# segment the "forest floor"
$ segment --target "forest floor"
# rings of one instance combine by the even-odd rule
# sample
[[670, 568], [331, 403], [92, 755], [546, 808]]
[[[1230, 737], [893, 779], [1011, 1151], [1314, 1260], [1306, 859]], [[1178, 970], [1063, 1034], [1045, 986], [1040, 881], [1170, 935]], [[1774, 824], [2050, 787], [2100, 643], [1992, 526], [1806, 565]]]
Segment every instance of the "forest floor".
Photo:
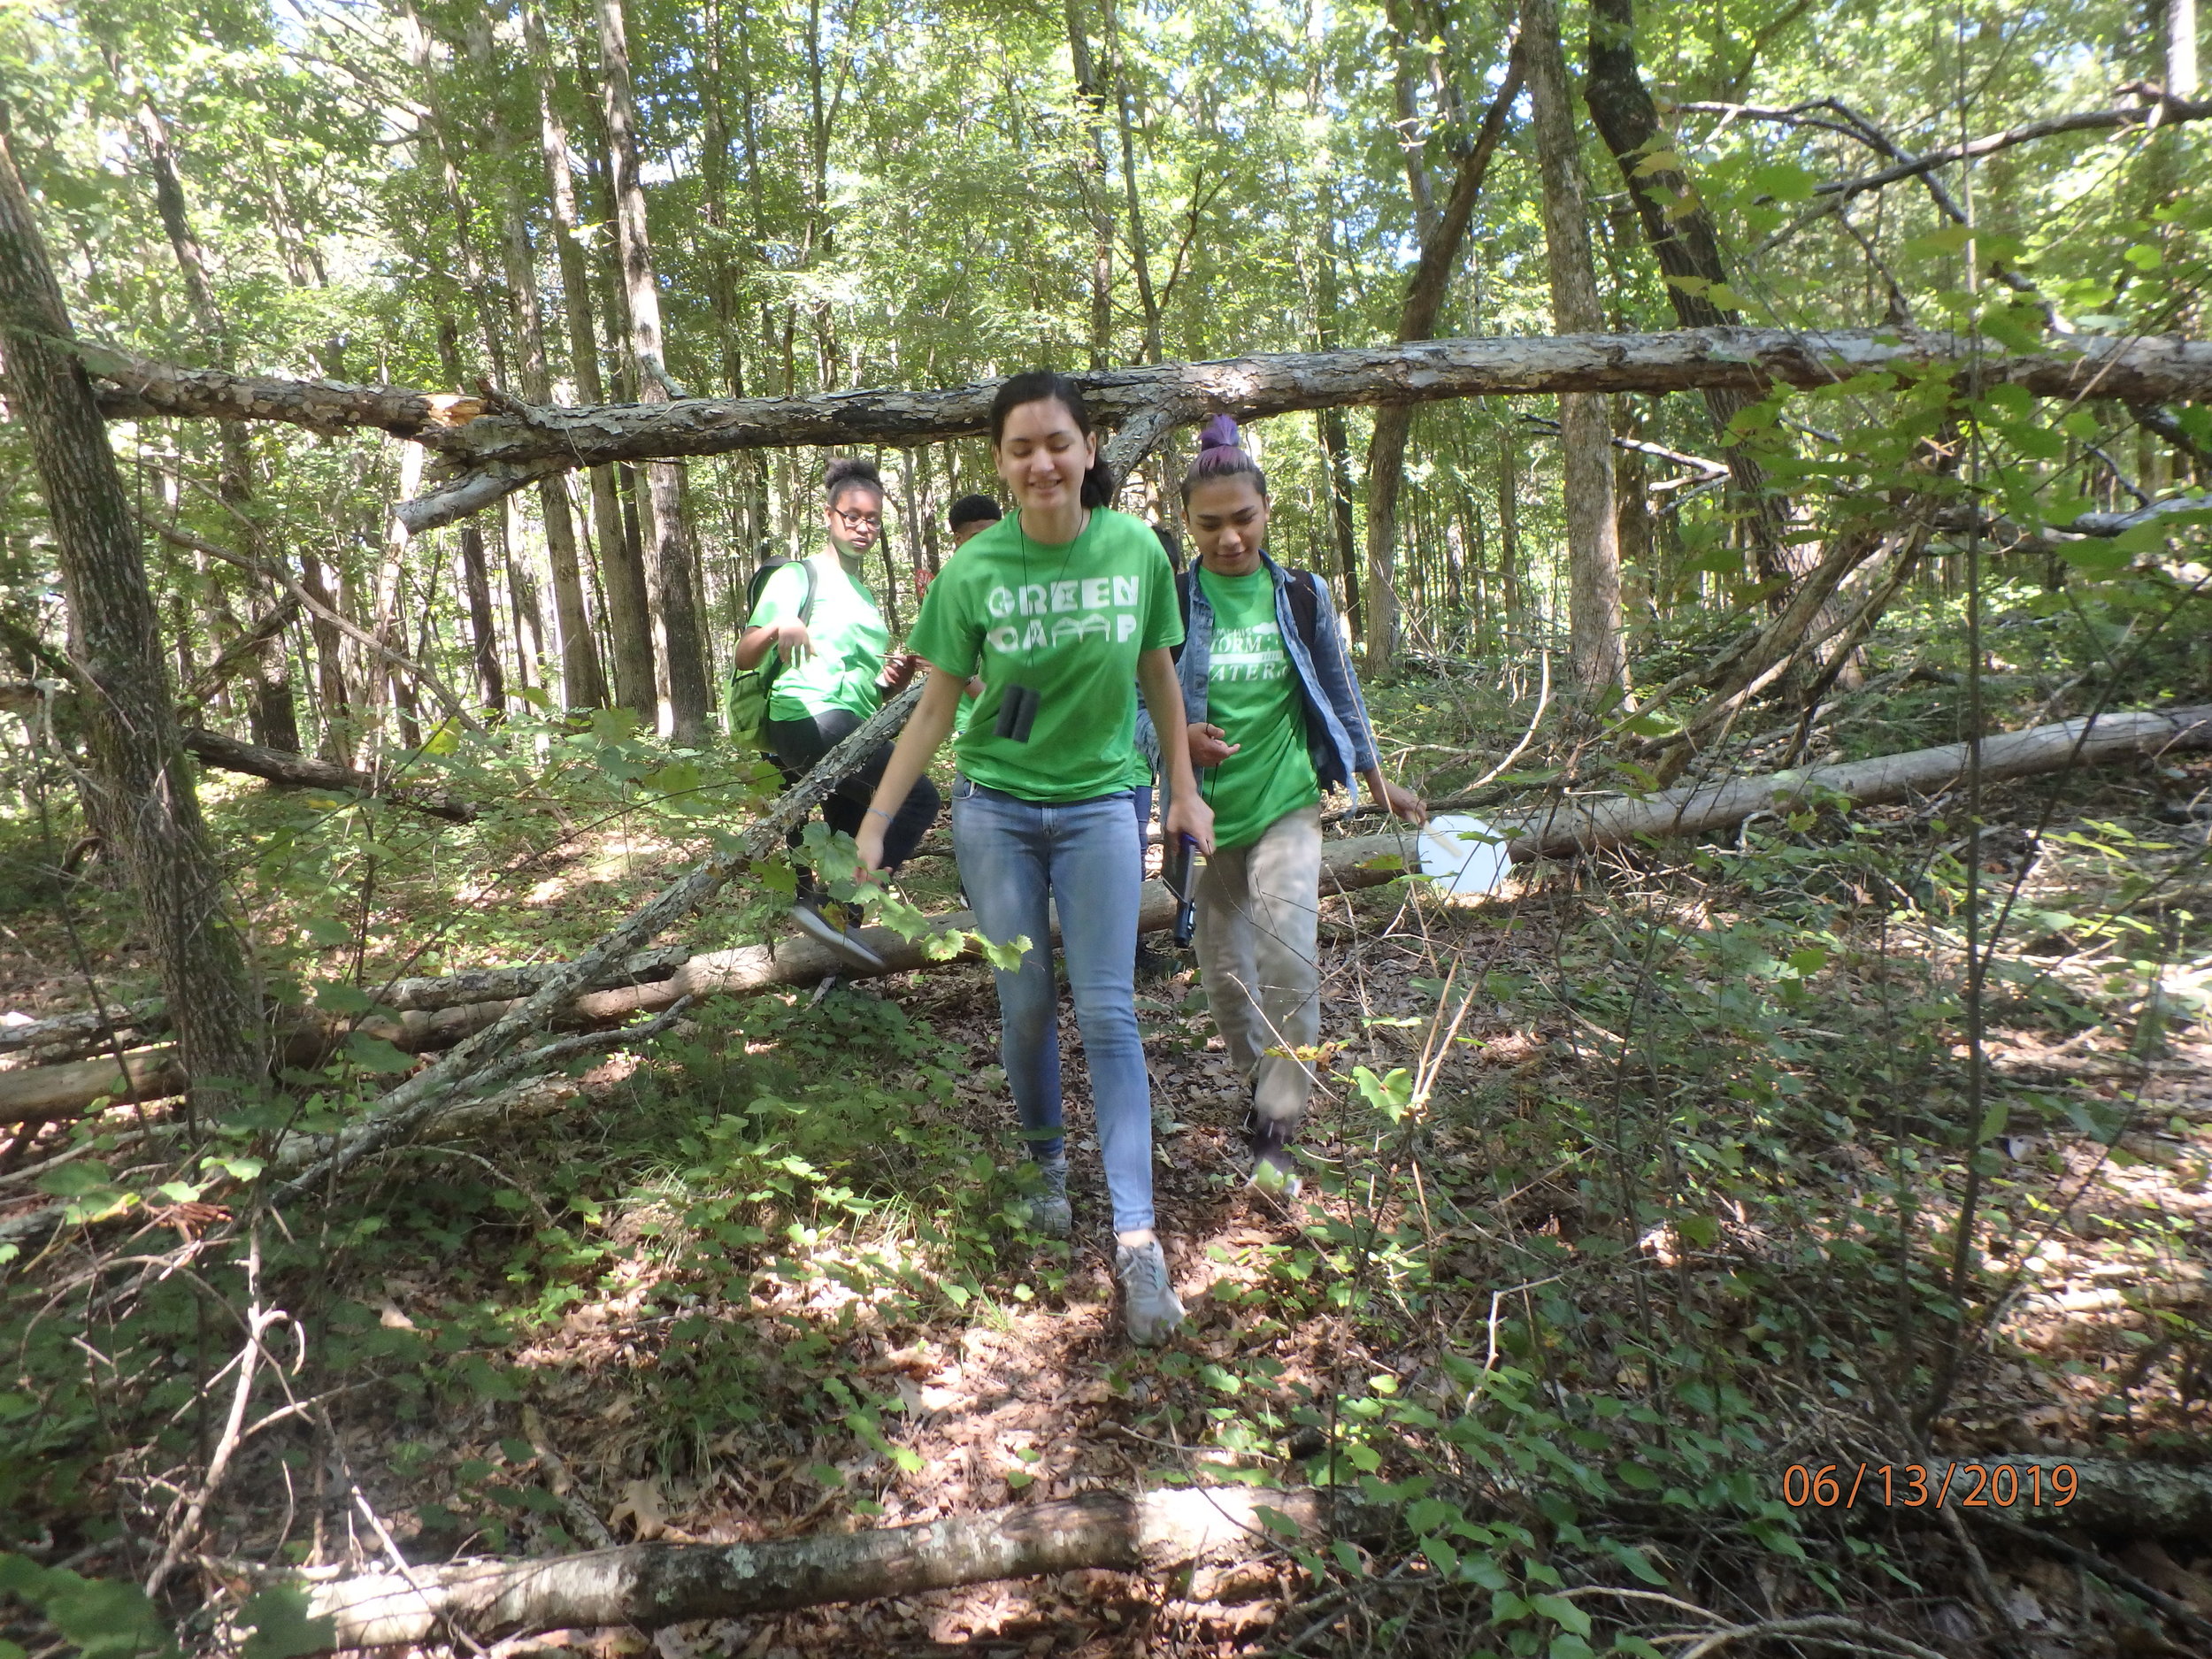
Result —
[[[1806, 1502], [1790, 1470], [2096, 1457], [2203, 1467], [2212, 1403], [2212, 1034], [2203, 1022], [2207, 766], [2198, 763], [2008, 787], [1985, 799], [1978, 902], [2006, 918], [1989, 964], [1982, 1076], [1962, 1039], [1964, 833], [1957, 801], [1755, 823], [1724, 841], [1523, 871], [1487, 902], [1452, 907], [1403, 882], [1327, 901], [1323, 926], [1329, 1055], [1304, 1196], [1285, 1203], [1244, 1187], [1234, 1148], [1242, 1103], [1187, 965], [1140, 988], [1160, 1124], [1160, 1221], [1190, 1325], [1164, 1350], [1133, 1351], [1118, 1331], [1080, 1047], [1064, 1043], [1079, 1228], [1071, 1246], [1029, 1231], [985, 969], [965, 962], [856, 987], [708, 1004], [670, 1038], [524, 1094], [492, 1133], [393, 1152], [329, 1205], [258, 1225], [265, 1300], [295, 1318], [302, 1353], [282, 1388], [313, 1406], [250, 1439], [209, 1527], [197, 1582], [219, 1604], [240, 1561], [373, 1564], [373, 1510], [411, 1560], [576, 1549], [593, 1536], [728, 1541], [908, 1522], [1082, 1492], [1189, 1483], [1355, 1484], [1405, 1507], [1410, 1539], [1386, 1551], [1289, 1552], [1191, 1584], [1096, 1571], [740, 1622], [506, 1644], [792, 1659], [833, 1654], [1631, 1653], [1674, 1633], [1837, 1614], [1947, 1655], [2204, 1652], [2118, 1583], [1988, 1526], [1978, 1514]], [[9, 1268], [0, 1407], [35, 1432], [0, 1459], [1, 1545], [130, 1576], [227, 1401], [225, 1329], [149, 1260], [235, 1296], [245, 1209], [176, 1204], [128, 1239], [86, 1231]], [[396, 863], [393, 879], [442, 888], [439, 958], [476, 965], [462, 911], [550, 956], [648, 890], [680, 835], [592, 828], [504, 890]], [[0, 1002], [37, 1015], [71, 995], [51, 910], [9, 914]], [[2208, 1619], [2212, 1561], [2169, 1539], [2073, 1536]], [[1448, 684], [1394, 690], [1406, 726], [1459, 722]], [[71, 924], [127, 976], [127, 931], [88, 900]], [[1950, 1294], [1968, 1167], [1978, 1159], [1966, 1297]], [[703, 919], [703, 946], [753, 925], [749, 899]], [[0, 1175], [0, 1218], [45, 1197]], [[395, 966], [406, 947], [409, 896], [385, 918]]]

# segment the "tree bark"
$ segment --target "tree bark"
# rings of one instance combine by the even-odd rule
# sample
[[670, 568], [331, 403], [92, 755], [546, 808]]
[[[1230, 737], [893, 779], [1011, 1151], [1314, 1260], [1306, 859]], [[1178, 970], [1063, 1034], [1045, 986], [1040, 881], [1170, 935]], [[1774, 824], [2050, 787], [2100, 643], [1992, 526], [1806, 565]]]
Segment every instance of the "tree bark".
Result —
[[[1574, 678], [1586, 702], [1594, 704], [1628, 685], [1611, 453], [1611, 421], [1604, 396], [1577, 393], [1560, 396], [1560, 432], [1569, 549], [1571, 649]], [[1597, 291], [1574, 119], [1555, 0], [1522, 0], [1520, 48], [1525, 60], [1542, 187], [1542, 206], [1555, 325], [1563, 333], [1596, 334], [1606, 326]]]
[[[1402, 343], [1432, 338], [1493, 157], [1522, 86], [1523, 65], [1518, 50], [1509, 53], [1504, 78], [1456, 169], [1448, 199], [1425, 242], [1402, 304], [1398, 335]], [[1396, 654], [1399, 606], [1393, 581], [1398, 533], [1398, 508], [1411, 413], [1410, 406], [1399, 403], [1379, 410], [1370, 449], [1364, 650], [1370, 673], [1387, 672]]]
[[2164, 91], [2170, 97], [2186, 100], [2194, 98], [2198, 89], [2198, 65], [2196, 0], [2166, 0], [2164, 22], [2165, 72]]
[[[536, 0], [523, 0], [519, 9], [526, 46], [536, 81], [541, 147], [551, 204], [551, 218], [571, 363], [578, 396], [586, 405], [598, 404], [604, 397], [591, 303], [589, 267], [578, 237], [578, 213], [566, 128], [560, 111], [557, 76]], [[652, 650], [642, 572], [629, 557], [612, 467], [603, 464], [588, 467], [594, 534], [604, 599], [612, 681], [609, 687], [603, 670], [600, 691], [618, 704], [650, 718], [654, 707]]]
[[[1773, 774], [1702, 782], [1641, 798], [1568, 799], [1533, 813], [1497, 821], [1515, 860], [1567, 856], [1624, 845], [1646, 836], [1688, 835], [1739, 823], [1756, 811], [1782, 810], [1839, 796], [1855, 805], [1884, 804], [1933, 794], [1954, 786], [1966, 772], [1969, 745], [1959, 743], [1851, 763], [1819, 765]], [[1981, 779], [1992, 782], [2147, 756], [2212, 749], [2212, 705], [2166, 710], [2116, 712], [1985, 738], [1981, 745]]]
[[[562, 692], [556, 707], [596, 709], [608, 703], [607, 688], [586, 603], [576, 533], [565, 487], [557, 477], [540, 480], [538, 492], [559, 634]], [[524, 397], [537, 404], [550, 402], [552, 393], [544, 334], [543, 310], [514, 155], [516, 141], [496, 100], [493, 101], [494, 143], [504, 184], [502, 249], [508, 292], [515, 307], [521, 352], [520, 373]]]
[[[1778, 383], [1813, 389], [1863, 373], [1912, 378], [1932, 367], [1955, 365], [1962, 396], [2010, 384], [2041, 397], [2192, 403], [2212, 398], [2212, 342], [2163, 337], [2072, 336], [2035, 354], [1977, 356], [1965, 337], [1903, 329], [1827, 331], [1717, 328], [1647, 334], [1449, 339], [1379, 348], [1268, 354], [1204, 363], [1171, 362], [1077, 374], [1100, 423], [1118, 426], [1141, 411], [1164, 411], [1172, 424], [1194, 423], [1217, 409], [1254, 419], [1298, 411], [1512, 395], [1694, 391], [1725, 385], [1762, 392]], [[100, 407], [111, 419], [202, 418], [280, 421], [329, 434], [369, 426], [412, 439], [440, 456], [439, 487], [401, 510], [414, 532], [449, 524], [540, 477], [571, 469], [663, 457], [698, 457], [765, 448], [869, 444], [901, 447], [983, 434], [995, 381], [936, 390], [850, 391], [802, 396], [536, 408], [507, 400], [247, 376], [146, 362], [80, 341], [74, 350], [103, 385]]]
[[1089, 44], [1080, 0], [1065, 0], [1064, 12], [1073, 78], [1087, 114], [1086, 124], [1090, 155], [1081, 165], [1079, 180], [1093, 230], [1090, 365], [1094, 370], [1105, 368], [1112, 357], [1112, 265], [1116, 233], [1106, 180], [1107, 170], [1102, 132], [1105, 103]]
[[[698, 747], [706, 741], [710, 702], [695, 560], [684, 513], [680, 469], [671, 462], [657, 461], [646, 468], [645, 563], [657, 661], [659, 731], [680, 747]], [[630, 345], [638, 372], [641, 401], [665, 404], [680, 394], [664, 364], [661, 318], [641, 178], [638, 128], [622, 0], [597, 0], [603, 87], [622, 285], [630, 320]]]
[[477, 808], [440, 790], [421, 790], [325, 761], [254, 745], [196, 727], [185, 727], [180, 733], [184, 748], [208, 766], [251, 775], [284, 787], [318, 788], [389, 800], [397, 804], [459, 824], [475, 821]]
[[346, 1579], [309, 1588], [308, 1617], [331, 1620], [338, 1649], [421, 1644], [452, 1625], [479, 1642], [551, 1630], [625, 1626], [649, 1631], [694, 1620], [733, 1617], [1085, 1569], [1162, 1572], [1209, 1563], [1248, 1561], [1281, 1549], [1284, 1523], [1312, 1540], [1356, 1508], [1318, 1491], [1230, 1487], [1168, 1490], [1130, 1496], [1107, 1492], [902, 1526], [730, 1545], [642, 1543], [550, 1560], [468, 1562]]
[[[1633, 0], [1592, 0], [1586, 96], [1594, 125], [1623, 175], [1647, 242], [1663, 273], [1667, 297], [1679, 324], [1686, 328], [1738, 325], [1740, 315], [1713, 297], [1728, 279], [1716, 225], [1686, 176], [1675, 167], [1645, 170], [1647, 162], [1670, 150], [1654, 102], [1641, 78], [1636, 52]], [[1751, 536], [1760, 576], [1768, 581], [1791, 577], [1786, 541], [1789, 503], [1770, 490], [1765, 468], [1741, 442], [1731, 440], [1732, 421], [1756, 396], [1743, 388], [1713, 387], [1703, 395], [1731, 472], [1732, 492]]]
[[257, 992], [185, 763], [137, 532], [88, 378], [71, 351], [72, 325], [4, 134], [0, 133], [0, 330], [4, 330], [6, 396], [28, 446], [51, 522], [70, 620], [70, 657], [82, 685], [91, 790], [141, 907], [187, 1064], [199, 1082], [200, 1104], [218, 1109], [234, 1089], [253, 1089], [265, 1075]]
[[[457, 536], [465, 599], [469, 618], [472, 664], [487, 717], [495, 720], [503, 716], [506, 693], [504, 675], [500, 657], [483, 535], [480, 523], [473, 518], [462, 523]], [[438, 326], [438, 349], [449, 380], [457, 385], [463, 380], [456, 327], [450, 316], [440, 316]]]
[[[138, 120], [158, 213], [184, 279], [189, 306], [216, 365], [227, 369], [234, 366], [234, 349], [229, 327], [208, 274], [204, 250], [194, 232], [168, 127], [150, 102], [141, 102]], [[248, 717], [255, 741], [269, 748], [297, 751], [301, 746], [288, 653], [280, 634], [259, 640], [252, 655], [253, 692]], [[236, 423], [226, 423], [219, 437], [218, 496], [232, 511], [250, 554], [261, 557], [259, 526], [254, 515], [250, 440]], [[226, 588], [234, 579], [215, 573], [212, 579]], [[256, 595], [266, 603], [266, 587], [261, 584]]]

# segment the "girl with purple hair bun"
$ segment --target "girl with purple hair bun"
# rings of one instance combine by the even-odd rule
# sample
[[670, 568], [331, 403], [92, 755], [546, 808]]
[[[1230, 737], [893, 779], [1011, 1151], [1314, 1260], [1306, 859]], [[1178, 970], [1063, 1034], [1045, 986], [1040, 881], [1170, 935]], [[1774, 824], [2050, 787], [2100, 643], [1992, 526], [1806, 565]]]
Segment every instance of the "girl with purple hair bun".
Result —
[[[1279, 565], [1263, 549], [1270, 510], [1266, 480], [1230, 418], [1218, 415], [1202, 428], [1200, 450], [1181, 487], [1186, 529], [1197, 562], [1181, 580], [1186, 639], [1177, 658], [1187, 726], [1165, 749], [1186, 750], [1212, 814], [1216, 841], [1197, 887], [1195, 941], [1202, 982], [1230, 1056], [1251, 1089], [1246, 1132], [1255, 1187], [1292, 1196], [1300, 1184], [1290, 1144], [1309, 1106], [1319, 1023], [1317, 945], [1321, 795], [1363, 777], [1377, 804], [1416, 823], [1426, 818], [1425, 803], [1383, 775], [1357, 678], [1337, 629], [1325, 581]], [[1140, 740], [1159, 753], [1162, 735], [1146, 729]]]

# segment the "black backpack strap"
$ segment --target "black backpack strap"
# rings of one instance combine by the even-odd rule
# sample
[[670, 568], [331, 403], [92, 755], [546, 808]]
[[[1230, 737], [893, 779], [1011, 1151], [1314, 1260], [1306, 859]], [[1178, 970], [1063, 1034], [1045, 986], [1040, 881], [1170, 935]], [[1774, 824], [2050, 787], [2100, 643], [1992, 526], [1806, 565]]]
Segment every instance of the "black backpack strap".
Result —
[[1171, 649], [1171, 660], [1179, 663], [1188, 635], [1191, 610], [1191, 577], [1188, 570], [1175, 572], [1179, 609], [1185, 640], [1177, 643]]
[[810, 558], [800, 562], [806, 579], [806, 594], [798, 612], [798, 618], [803, 626], [810, 625], [810, 618], [816, 597], [817, 578], [812, 562]]

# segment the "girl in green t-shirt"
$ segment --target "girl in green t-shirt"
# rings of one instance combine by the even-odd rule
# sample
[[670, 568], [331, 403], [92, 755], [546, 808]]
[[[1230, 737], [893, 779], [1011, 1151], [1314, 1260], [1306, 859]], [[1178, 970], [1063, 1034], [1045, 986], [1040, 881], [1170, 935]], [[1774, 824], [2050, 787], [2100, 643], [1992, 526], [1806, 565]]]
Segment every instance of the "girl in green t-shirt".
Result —
[[[1018, 969], [997, 972], [1003, 1068], [1042, 1183], [1033, 1215], [1047, 1232], [1070, 1231], [1049, 907], [1056, 900], [1062, 949], [1091, 1082], [1094, 1113], [1112, 1205], [1117, 1267], [1130, 1336], [1141, 1344], [1163, 1340], [1182, 1319], [1154, 1225], [1150, 1089], [1133, 1005], [1133, 957], [1143, 864], [1132, 789], [1145, 770], [1133, 741], [1139, 687], [1152, 718], [1176, 732], [1185, 721], [1170, 649], [1182, 638], [1172, 572], [1150, 528], [1108, 506], [1113, 493], [1079, 389], [1064, 376], [1040, 370], [1008, 380], [995, 397], [989, 419], [994, 461], [1018, 510], [970, 540], [932, 582], [909, 644], [930, 666], [928, 684], [885, 772], [857, 840], [864, 862], [881, 865], [899, 803], [950, 733], [966, 681], [979, 673], [985, 687], [958, 741], [952, 833], [962, 880], [986, 938], [1031, 941]], [[1166, 757], [1172, 801], [1163, 828], [1211, 848], [1211, 814], [1198, 795], [1187, 751]]]
[[[736, 668], [749, 671], [772, 649], [780, 662], [769, 702], [767, 732], [771, 751], [787, 775], [801, 776], [876, 711], [886, 691], [895, 691], [910, 679], [917, 660], [910, 654], [888, 655], [889, 635], [876, 600], [863, 577], [864, 561], [881, 534], [883, 488], [875, 464], [864, 458], [841, 457], [826, 468], [825, 526], [830, 551], [784, 565], [768, 580], [735, 650]], [[937, 816], [941, 798], [927, 778], [920, 778], [900, 797], [885, 844], [885, 867], [895, 870], [911, 853]], [[856, 835], [893, 749], [887, 742], [822, 802], [823, 818], [833, 830]], [[858, 966], [880, 970], [881, 964], [838, 918], [826, 918], [809, 872], [801, 870], [801, 891], [790, 914], [795, 924]]]
[[1186, 526], [1197, 557], [1188, 588], [1187, 635], [1177, 664], [1188, 718], [1182, 741], [1160, 745], [1192, 764], [1213, 812], [1217, 842], [1197, 886], [1195, 948], [1209, 1009], [1252, 1094], [1247, 1132], [1255, 1185], [1294, 1194], [1297, 1168], [1289, 1147], [1313, 1089], [1311, 1055], [1319, 1033], [1317, 941], [1321, 794], [1363, 777], [1376, 802], [1400, 818], [1425, 820], [1425, 803], [1383, 775], [1357, 679], [1335, 625], [1325, 581], [1279, 566], [1263, 550], [1270, 513], [1266, 480], [1227, 417], [1217, 417], [1202, 430], [1200, 452], [1182, 485]]

